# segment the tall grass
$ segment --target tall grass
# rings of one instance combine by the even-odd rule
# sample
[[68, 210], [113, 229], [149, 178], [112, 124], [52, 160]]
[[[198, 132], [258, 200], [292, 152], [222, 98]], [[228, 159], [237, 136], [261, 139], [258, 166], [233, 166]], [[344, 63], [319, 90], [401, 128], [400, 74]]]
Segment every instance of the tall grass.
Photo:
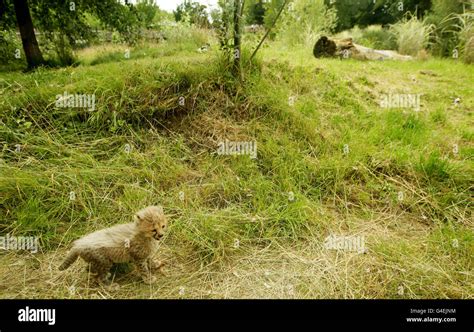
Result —
[[402, 20], [390, 26], [390, 29], [395, 37], [399, 52], [403, 54], [415, 56], [422, 50], [428, 46], [430, 37], [433, 32], [435, 27], [431, 24], [427, 24], [425, 20], [419, 20], [415, 15], [407, 14]]
[[327, 7], [323, 0], [296, 0], [289, 3], [289, 8], [285, 11], [277, 25], [277, 39], [287, 46], [304, 45], [308, 47], [312, 47], [315, 41], [323, 34], [327, 34], [332, 32], [336, 25], [337, 18], [335, 10]]
[[352, 38], [355, 43], [368, 47], [375, 49], [384, 50], [395, 50], [397, 46], [394, 34], [390, 30], [379, 25], [372, 25], [362, 29], [357, 26], [349, 30], [342, 31], [336, 35], [336, 38]]
[[453, 36], [456, 41], [458, 42], [457, 47], [457, 51], [459, 52], [459, 56], [467, 63], [474, 63], [474, 12], [466, 12], [461, 14], [449, 14], [441, 23], [441, 27], [443, 25], [442, 34], [446, 36]]
[[453, 53], [459, 42], [456, 28], [452, 25], [456, 22], [450, 18], [457, 14], [463, 14], [465, 6], [463, 5], [463, 1], [432, 0], [432, 9], [429, 15], [426, 17], [427, 23], [436, 25], [436, 28], [431, 39], [431, 51], [434, 55], [452, 57]]

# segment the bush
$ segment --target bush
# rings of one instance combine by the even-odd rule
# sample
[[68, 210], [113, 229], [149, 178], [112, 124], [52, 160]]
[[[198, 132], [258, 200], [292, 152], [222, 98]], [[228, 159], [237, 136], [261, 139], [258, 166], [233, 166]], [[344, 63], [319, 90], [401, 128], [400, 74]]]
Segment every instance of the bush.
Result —
[[393, 34], [389, 29], [383, 28], [379, 25], [373, 25], [363, 29], [362, 29], [357, 26], [349, 30], [344, 31], [338, 34], [336, 37], [341, 38], [346, 38], [351, 37], [355, 43], [368, 47], [375, 49], [391, 50], [395, 50], [397, 47], [395, 39]]
[[414, 15], [408, 14], [400, 21], [390, 27], [391, 32], [394, 34], [399, 53], [415, 56], [423, 49], [428, 46], [430, 37], [435, 28], [433, 24], [427, 24], [425, 20], [420, 20]]
[[162, 26], [164, 36], [168, 40], [182, 47], [182, 49], [194, 50], [199, 47], [207, 43], [209, 43], [213, 36], [210, 30], [202, 28], [197, 27], [192, 24], [184, 22], [169, 22]]
[[[25, 58], [23, 49], [20, 38], [16, 35], [15, 31], [0, 31], [0, 57], [2, 60], [2, 65], [10, 65], [16, 63], [23, 64]], [[15, 58], [15, 52], [20, 49], [21, 58], [19, 59]]]
[[454, 15], [463, 13], [463, 3], [459, 0], [453, 0], [449, 1], [443, 0], [433, 0], [432, 12], [426, 19], [428, 24], [432, 24], [436, 26], [436, 28], [431, 38], [432, 45], [432, 53], [439, 56], [447, 56], [451, 57], [455, 48], [456, 48], [459, 42], [457, 34], [458, 30], [456, 27], [456, 20], [452, 19]]
[[455, 46], [455, 50], [457, 50], [459, 57], [463, 59], [464, 62], [469, 63], [474, 63], [474, 12], [467, 12], [462, 14], [453, 14], [448, 16], [445, 20], [447, 22], [451, 22], [449, 25], [453, 27], [449, 30], [445, 30], [445, 33], [449, 33], [449, 34], [454, 36], [454, 39], [458, 42]]
[[374, 25], [368, 27], [362, 31], [362, 35], [359, 43], [365, 46], [370, 47], [376, 49], [389, 50], [393, 50], [397, 48], [397, 45], [394, 36], [389, 29], [382, 28], [380, 25]]
[[468, 29], [462, 37], [466, 39], [460, 39], [463, 41], [465, 40], [462, 51], [463, 53], [463, 58], [464, 62], [470, 64], [474, 63], [474, 29], [471, 24], [470, 29]]
[[334, 9], [328, 9], [325, 5], [323, 0], [296, 0], [290, 3], [290, 7], [284, 12], [276, 28], [277, 38], [285, 44], [290, 46], [299, 44], [304, 45], [312, 45], [321, 35], [330, 33], [334, 31], [336, 24], [337, 17]]

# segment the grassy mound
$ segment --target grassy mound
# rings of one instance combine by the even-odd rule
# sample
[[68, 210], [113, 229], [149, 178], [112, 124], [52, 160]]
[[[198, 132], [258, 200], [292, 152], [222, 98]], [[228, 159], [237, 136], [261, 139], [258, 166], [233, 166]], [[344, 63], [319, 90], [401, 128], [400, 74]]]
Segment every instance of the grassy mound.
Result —
[[[271, 47], [263, 50], [257, 67], [246, 73], [245, 85], [235, 88], [216, 52], [201, 54], [190, 50], [170, 52], [152, 44], [133, 51], [130, 59], [115, 61], [114, 54], [123, 50], [87, 50], [87, 61], [75, 68], [40, 70], [28, 73], [0, 73], [0, 141], [2, 145], [0, 183], [0, 227], [3, 234], [39, 236], [41, 240], [43, 258], [16, 253], [0, 256], [5, 276], [2, 294], [6, 297], [95, 297], [94, 293], [80, 285], [84, 271], [72, 270], [72, 274], [61, 274], [55, 269], [70, 241], [91, 231], [130, 220], [132, 213], [145, 205], [162, 203], [172, 222], [169, 233], [161, 246], [162, 254], [170, 261], [169, 276], [151, 289], [124, 275], [125, 288], [110, 297], [412, 297], [472, 297], [473, 293], [472, 172], [473, 141], [472, 124], [472, 67], [444, 59], [410, 63], [315, 60], [303, 50], [281, 54]], [[365, 236], [367, 251], [364, 255], [327, 250], [323, 248], [324, 239], [332, 234]], [[422, 93], [421, 110], [379, 108], [381, 96], [388, 93]], [[224, 141], [256, 141], [258, 157], [218, 155], [218, 143]], [[65, 93], [95, 95], [95, 110], [55, 107], [56, 96]], [[30, 268], [36, 272], [22, 280], [7, 275], [12, 266], [20, 274]], [[77, 292], [70, 293], [71, 285], [77, 285]], [[48, 283], [58, 285], [53, 291]]]

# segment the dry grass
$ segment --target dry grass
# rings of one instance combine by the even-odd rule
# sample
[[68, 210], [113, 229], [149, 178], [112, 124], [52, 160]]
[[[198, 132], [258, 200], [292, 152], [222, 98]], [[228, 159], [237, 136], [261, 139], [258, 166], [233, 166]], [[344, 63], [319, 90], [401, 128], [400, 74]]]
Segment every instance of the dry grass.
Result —
[[[436, 245], [428, 240], [431, 228], [412, 219], [410, 215], [395, 216], [385, 213], [377, 213], [369, 220], [344, 220], [342, 216], [334, 218], [334, 222], [327, 231], [332, 234], [366, 235], [366, 254], [326, 249], [321, 242], [311, 238], [306, 238], [294, 243], [260, 241], [254, 240], [249, 243], [241, 243], [238, 248], [231, 248], [231, 253], [227, 259], [205, 265], [192, 253], [192, 249], [170, 237], [164, 239], [155, 257], [167, 263], [155, 284], [143, 285], [139, 276], [132, 271], [119, 273], [115, 280], [120, 288], [90, 286], [85, 263], [81, 260], [64, 272], [57, 271], [57, 267], [66, 254], [63, 246], [55, 251], [33, 255], [6, 254], [1, 256], [0, 287], [2, 298], [103, 298], [108, 299], [133, 298], [313, 298], [423, 298], [430, 294], [432, 288], [443, 287], [444, 291], [437, 295], [441, 298], [450, 297], [473, 298], [473, 271], [468, 269], [454, 279], [450, 269], [454, 262], [449, 262], [449, 257], [435, 256], [429, 253], [429, 248]], [[404, 246], [406, 257], [403, 252], [394, 253]], [[381, 247], [388, 248], [387, 252], [379, 251]], [[419, 280], [412, 279], [415, 274]]]

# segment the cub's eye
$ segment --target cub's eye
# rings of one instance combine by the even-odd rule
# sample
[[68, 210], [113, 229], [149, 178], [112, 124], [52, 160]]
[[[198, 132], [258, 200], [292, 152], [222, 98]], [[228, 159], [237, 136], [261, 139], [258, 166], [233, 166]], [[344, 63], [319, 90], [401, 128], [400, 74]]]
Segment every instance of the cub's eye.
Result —
[[165, 228], [165, 225], [163, 225], [162, 228]]

